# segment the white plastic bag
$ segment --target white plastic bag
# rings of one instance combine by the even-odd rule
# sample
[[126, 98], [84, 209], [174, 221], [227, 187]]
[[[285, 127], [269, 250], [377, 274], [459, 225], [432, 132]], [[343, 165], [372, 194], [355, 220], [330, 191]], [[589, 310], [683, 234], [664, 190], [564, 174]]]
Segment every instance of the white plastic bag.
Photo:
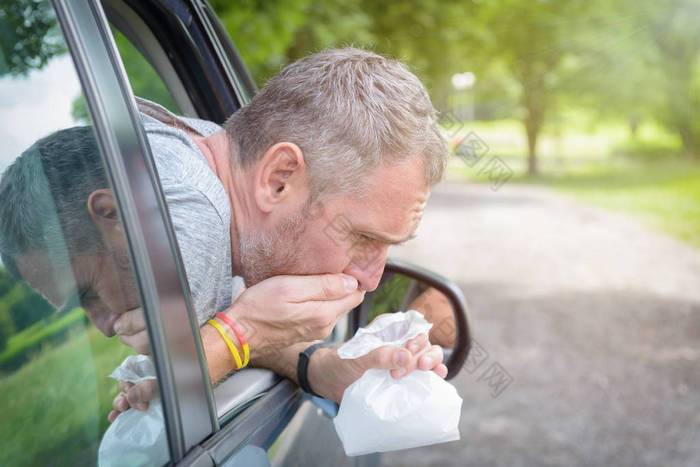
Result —
[[[462, 402], [454, 387], [431, 371], [416, 370], [399, 380], [394, 379], [388, 370], [370, 369], [345, 390], [338, 414], [334, 419], [335, 428], [348, 456], [358, 455], [417, 447], [460, 439], [458, 427]], [[414, 310], [386, 315], [377, 319], [368, 328], [361, 328], [352, 339], [343, 345], [337, 352], [342, 359], [358, 358], [385, 344], [403, 348], [407, 341], [422, 333], [427, 333], [433, 325], [425, 320], [422, 314]]]
[[[102, 439], [98, 453], [98, 465], [102, 467], [121, 466], [160, 466], [169, 461], [169, 454], [161, 403], [159, 399], [150, 400], [148, 411], [143, 412], [132, 408], [120, 414], [108, 429]], [[136, 383], [150, 379], [156, 379], [154, 367], [149, 357], [142, 355], [128, 357], [109, 375], [114, 379]]]

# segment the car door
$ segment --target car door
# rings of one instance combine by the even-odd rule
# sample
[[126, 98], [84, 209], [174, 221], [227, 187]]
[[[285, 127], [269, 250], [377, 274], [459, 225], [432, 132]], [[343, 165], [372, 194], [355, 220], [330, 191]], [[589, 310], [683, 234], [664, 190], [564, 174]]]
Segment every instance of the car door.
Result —
[[[256, 89], [235, 48], [206, 2], [104, 0], [103, 5], [128, 77], [136, 94], [154, 101], [177, 113], [221, 123], [232, 113], [249, 101]], [[220, 429], [191, 454], [190, 461], [202, 455], [232, 465], [252, 465], [253, 459], [265, 463], [269, 460], [275, 465], [307, 465], [323, 458], [337, 465], [368, 465], [375, 463], [377, 456], [352, 459], [346, 458], [332, 427], [329, 415], [335, 408], [326, 400], [327, 412], [319, 409], [312, 399], [301, 394], [296, 386], [263, 369], [251, 369], [238, 372], [213, 390]], [[346, 338], [347, 323], [341, 323], [333, 337], [339, 342]], [[162, 84], [157, 88], [143, 86], [144, 81], [150, 84], [156, 81]]]
[[[135, 51], [150, 65], [154, 74], [147, 80], [152, 82], [154, 77], [162, 82], [165, 93], [144, 96], [153, 99], [158, 95], [164, 104], [185, 115], [212, 120], [219, 123], [247, 101], [255, 90], [230, 41], [222, 44], [218, 24], [212, 22], [213, 16], [206, 4], [197, 2], [126, 2], [104, 1], [106, 15], [102, 18], [97, 4], [95, 10], [96, 21], [105, 37], [105, 48], [110, 49], [108, 29], [115, 35], [117, 48], [108, 50], [108, 54], [117, 52], [122, 58]], [[212, 391], [204, 384], [203, 392], [208, 394], [209, 410], [214, 412], [209, 437], [186, 429], [192, 416], [183, 414], [185, 407], [172, 407], [181, 411], [181, 430], [185, 436], [185, 449], [190, 451], [184, 462], [207, 460], [238, 465], [251, 465], [253, 458], [265, 463], [271, 458], [275, 464], [288, 464], [297, 454], [319, 455], [355, 465], [357, 461], [345, 459], [339, 442], [330, 429], [330, 419], [314, 410], [301, 410], [302, 417], [295, 417], [300, 408], [311, 403], [301, 397], [296, 386], [266, 370], [252, 369], [238, 372]], [[295, 437], [297, 431], [310, 427], [308, 414], [325, 425], [321, 431], [329, 442], [317, 443], [313, 449], [293, 442], [293, 449], [279, 450], [285, 439]], [[135, 86], [138, 72], [132, 61], [123, 60], [126, 76]], [[130, 92], [125, 97], [126, 106], [133, 105], [133, 96]], [[196, 406], [201, 414], [205, 412], [201, 399]], [[295, 418], [301, 421], [288, 428], [288, 423]], [[195, 331], [195, 348], [201, 352]], [[157, 192], [157, 179], [152, 179], [153, 184]], [[192, 444], [199, 437], [200, 444]], [[175, 378], [179, 372], [174, 368]], [[166, 392], [161, 383], [161, 392]]]
[[[2, 93], [5, 148], [2, 153], [2, 283], [0, 305], [4, 312], [1, 375], [3, 412], [0, 463], [10, 465], [35, 464], [96, 464], [109, 424], [106, 417], [119, 386], [106, 377], [123, 358], [134, 352], [112, 337], [115, 320], [122, 311], [141, 308], [145, 314], [154, 369], [150, 370], [159, 382], [163, 415], [151, 424], [152, 434], [162, 437], [159, 463], [176, 462], [218, 427], [197, 330], [193, 324], [189, 294], [153, 166], [129, 91], [121, 77], [99, 4], [70, 1], [33, 2], [19, 1], [6, 3], [0, 21], [2, 28]], [[130, 449], [121, 451], [125, 464], [135, 460]]]

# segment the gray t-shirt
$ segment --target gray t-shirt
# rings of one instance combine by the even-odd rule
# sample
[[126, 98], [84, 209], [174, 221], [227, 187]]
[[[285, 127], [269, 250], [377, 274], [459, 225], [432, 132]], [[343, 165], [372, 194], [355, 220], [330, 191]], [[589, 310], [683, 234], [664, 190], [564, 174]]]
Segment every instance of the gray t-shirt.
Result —
[[208, 164], [200, 149], [188, 135], [185, 130], [198, 133], [206, 137], [222, 129], [214, 123], [197, 119], [177, 117], [159, 105], [138, 98], [141, 117], [151, 148], [182, 257], [200, 326], [215, 314], [229, 307], [231, 303], [232, 285], [230, 226], [231, 211], [228, 196], [222, 184]]

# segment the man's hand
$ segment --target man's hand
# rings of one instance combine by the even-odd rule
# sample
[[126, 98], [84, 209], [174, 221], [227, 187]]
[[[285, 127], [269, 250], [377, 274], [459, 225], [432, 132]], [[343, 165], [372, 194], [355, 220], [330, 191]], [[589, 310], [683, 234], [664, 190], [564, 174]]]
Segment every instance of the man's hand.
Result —
[[238, 323], [246, 336], [253, 356], [262, 354], [266, 351], [277, 350], [297, 343], [327, 338], [338, 320], [356, 306], [362, 302], [365, 293], [358, 290], [358, 282], [354, 277], [344, 274], [324, 274], [304, 276], [276, 276], [265, 280], [247, 289], [225, 313]]
[[367, 369], [389, 369], [394, 379], [400, 379], [416, 369], [427, 371], [431, 370], [444, 379], [447, 374], [447, 367], [442, 363], [443, 357], [442, 347], [435, 345], [431, 345], [426, 334], [421, 334], [408, 342], [404, 349], [391, 346], [383, 346], [358, 359], [342, 359], [338, 356], [336, 348], [320, 348], [313, 354], [309, 364], [308, 373], [308, 379], [311, 387], [315, 392], [323, 397], [340, 403], [344, 392], [347, 387], [362, 376]]
[[150, 355], [150, 346], [143, 313], [141, 308], [137, 308], [132, 310], [128, 311], [121, 315], [114, 325], [114, 329], [119, 338], [122, 343], [135, 349], [139, 354]]
[[[356, 278], [343, 274], [325, 274], [309, 276], [275, 276], [245, 290], [226, 312], [242, 329], [250, 347], [251, 359], [266, 353], [277, 355], [280, 349], [295, 343], [325, 338], [329, 335], [338, 320], [362, 301], [365, 292], [359, 291]], [[209, 326], [203, 326], [201, 332], [211, 379], [214, 384], [224, 378], [232, 368], [229, 350], [217, 332]], [[120, 382], [122, 392], [114, 399], [114, 409], [108, 417], [111, 423], [122, 412], [131, 407], [146, 411], [149, 401], [158, 395], [156, 381], [147, 381], [136, 385]], [[115, 324], [115, 330], [123, 343], [132, 347], [142, 354], [150, 354], [148, 337], [141, 308], [124, 313]]]
[[147, 411], [150, 401], [158, 397], [158, 390], [157, 379], [150, 379], [136, 384], [119, 380], [119, 384], [121, 392], [116, 396], [113, 402], [113, 410], [108, 414], [108, 419], [111, 424], [119, 415], [130, 408], [134, 408], [143, 411]]

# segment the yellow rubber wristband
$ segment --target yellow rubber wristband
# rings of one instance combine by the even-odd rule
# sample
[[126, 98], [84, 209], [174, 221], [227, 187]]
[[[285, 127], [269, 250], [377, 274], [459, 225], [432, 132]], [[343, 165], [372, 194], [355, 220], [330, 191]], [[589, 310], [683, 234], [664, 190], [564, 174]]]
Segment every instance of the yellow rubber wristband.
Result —
[[231, 340], [228, 336], [225, 330], [219, 323], [212, 319], [211, 319], [206, 322], [211, 325], [216, 329], [223, 339], [228, 347], [235, 361], [236, 366], [235, 369], [237, 370], [243, 367], [243, 363], [241, 359], [240, 355], [237, 349]]
[[249, 346], [242, 331], [238, 325], [231, 319], [223, 313], [218, 313], [214, 316], [219, 319], [224, 323], [228, 325], [236, 336], [240, 343], [242, 347], [244, 354], [243, 363], [243, 367], [246, 367], [248, 365], [250, 358], [250, 351]]
[[243, 345], [244, 355], [244, 362], [243, 367], [247, 366], [250, 360], [250, 355], [249, 346], [247, 343]]

